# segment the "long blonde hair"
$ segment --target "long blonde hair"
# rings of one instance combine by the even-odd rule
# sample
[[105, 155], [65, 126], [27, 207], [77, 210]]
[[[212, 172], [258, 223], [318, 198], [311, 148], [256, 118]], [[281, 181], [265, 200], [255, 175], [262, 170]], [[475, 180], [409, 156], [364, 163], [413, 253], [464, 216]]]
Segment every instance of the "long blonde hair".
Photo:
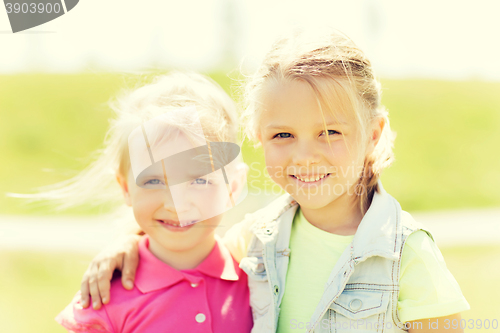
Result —
[[[95, 153], [96, 158], [90, 165], [75, 177], [55, 184], [39, 188], [38, 193], [30, 194], [11, 194], [11, 196], [23, 198], [30, 202], [46, 200], [54, 204], [57, 210], [62, 210], [88, 203], [94, 206], [105, 204], [118, 205], [123, 202], [121, 191], [115, 179], [116, 172], [126, 177], [130, 169], [130, 162], [128, 144], [128, 137], [132, 131], [146, 121], [171, 110], [189, 106], [195, 106], [198, 112], [207, 141], [216, 141], [237, 142], [238, 120], [236, 105], [221, 87], [208, 77], [195, 73], [172, 72], [167, 75], [158, 76], [153, 82], [130, 92], [125, 93], [114, 102], [111, 107], [115, 113], [105, 137], [104, 148]], [[189, 127], [182, 130], [189, 131]]]
[[364, 213], [369, 205], [373, 192], [377, 190], [377, 182], [383, 169], [389, 166], [393, 160], [393, 154], [392, 150], [394, 135], [390, 128], [387, 111], [381, 103], [381, 87], [373, 72], [371, 64], [359, 47], [342, 33], [326, 28], [296, 30], [276, 41], [265, 57], [261, 65], [246, 85], [245, 98], [247, 103], [243, 116], [247, 135], [253, 140], [257, 137], [259, 130], [259, 118], [262, 110], [260, 105], [261, 95], [266, 84], [271, 80], [279, 81], [300, 79], [310, 85], [316, 95], [318, 104], [331, 112], [335, 109], [354, 117], [358, 123], [363, 143], [366, 138], [367, 133], [366, 129], [370, 121], [376, 118], [381, 118], [385, 119], [385, 125], [380, 139], [374, 151], [365, 158], [363, 171], [358, 184], [362, 190], [359, 194], [360, 209]]

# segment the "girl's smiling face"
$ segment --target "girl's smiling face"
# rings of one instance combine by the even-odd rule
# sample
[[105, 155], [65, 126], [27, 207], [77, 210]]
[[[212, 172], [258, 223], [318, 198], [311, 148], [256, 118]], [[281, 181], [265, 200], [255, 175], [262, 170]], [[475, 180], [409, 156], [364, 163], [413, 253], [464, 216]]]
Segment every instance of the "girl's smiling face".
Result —
[[[190, 180], [190, 181], [172, 186], [168, 186], [168, 174], [166, 179], [160, 163], [156, 163], [139, 177], [137, 185], [133, 175], [130, 171], [126, 179], [118, 175], [118, 180], [122, 188], [127, 206], [132, 206], [135, 218], [142, 230], [150, 236], [150, 250], [159, 257], [167, 256], [169, 252], [176, 252], [189, 251], [196, 247], [213, 244], [213, 234], [215, 229], [221, 221], [222, 213], [226, 210], [229, 203], [228, 191], [220, 170], [212, 174]], [[181, 133], [174, 139], [167, 140], [161, 148], [166, 157], [191, 149], [195, 147], [185, 135]], [[138, 158], [150, 159], [146, 151], [143, 156], [139, 155]], [[193, 224], [184, 227], [180, 226], [180, 221]]]
[[[309, 209], [322, 209], [336, 204], [357, 201], [355, 191], [363, 166], [365, 157], [375, 145], [378, 138], [378, 133], [372, 133], [365, 144], [360, 144], [362, 137], [359, 127], [353, 116], [347, 116], [337, 111], [334, 116], [329, 110], [321, 110], [316, 95], [308, 83], [298, 80], [268, 81], [262, 96], [262, 109], [259, 120], [259, 138], [264, 150], [267, 170], [274, 181], [297, 200], [304, 212]], [[337, 200], [343, 198], [348, 200]]]

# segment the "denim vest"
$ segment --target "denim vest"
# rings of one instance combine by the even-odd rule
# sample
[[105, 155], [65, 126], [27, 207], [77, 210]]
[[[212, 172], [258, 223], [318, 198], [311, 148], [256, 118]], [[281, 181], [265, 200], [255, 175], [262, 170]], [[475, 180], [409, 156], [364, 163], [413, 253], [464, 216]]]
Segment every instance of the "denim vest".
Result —
[[[363, 218], [351, 243], [342, 254], [333, 269], [325, 286], [324, 293], [308, 323], [289, 323], [300, 332], [399, 332], [406, 331], [403, 323], [399, 320], [397, 310], [401, 256], [405, 241], [410, 234], [423, 228], [406, 212], [402, 211], [399, 203], [384, 191], [379, 181], [379, 192], [375, 193], [369, 209]], [[253, 234], [246, 257], [241, 260], [240, 266], [248, 275], [250, 298], [254, 322], [252, 333], [276, 332], [280, 306], [284, 294], [285, 282], [290, 253], [289, 244], [292, 223], [298, 204], [287, 193], [264, 208], [246, 216], [247, 222], [254, 221], [250, 229]]]

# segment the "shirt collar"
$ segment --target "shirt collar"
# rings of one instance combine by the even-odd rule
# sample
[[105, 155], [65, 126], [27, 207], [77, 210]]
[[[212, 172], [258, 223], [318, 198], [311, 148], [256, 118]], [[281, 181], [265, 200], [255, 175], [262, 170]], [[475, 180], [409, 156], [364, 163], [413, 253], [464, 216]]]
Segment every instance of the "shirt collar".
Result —
[[206, 275], [224, 280], [235, 281], [239, 279], [238, 271], [240, 270], [236, 261], [234, 260], [229, 251], [222, 243], [221, 239], [216, 235], [216, 243], [213, 249], [207, 258], [194, 269]]
[[364, 216], [358, 228], [353, 240], [353, 255], [355, 260], [362, 261], [371, 256], [376, 255], [395, 260], [399, 258], [399, 250], [401, 246], [402, 223], [401, 218], [401, 208], [398, 202], [384, 190], [379, 179], [378, 186], [378, 191], [375, 191], [370, 207]]
[[[380, 180], [378, 182], [378, 190], [374, 193], [371, 205], [360, 223], [354, 236], [352, 244], [353, 258], [360, 262], [373, 255], [381, 256], [393, 260], [399, 259], [399, 249], [401, 248], [402, 236], [401, 208], [398, 202], [390, 195], [385, 191]], [[297, 204], [289, 194], [285, 194], [270, 205], [261, 211], [264, 218], [259, 219], [251, 228], [260, 240], [264, 242], [266, 240], [265, 235], [267, 228], [273, 229], [273, 223], [279, 220], [283, 223], [289, 220], [287, 227], [279, 231], [286, 239], [286, 245], [288, 243], [290, 235], [291, 223], [295, 214]], [[283, 219], [284, 214], [288, 214], [290, 219]]]
[[154, 256], [149, 250], [149, 236], [144, 236], [139, 243], [139, 256], [140, 258], [135, 281], [135, 285], [142, 293], [146, 293], [172, 286], [185, 279], [186, 279], [185, 273], [187, 274], [197, 271], [208, 276], [224, 280], [237, 281], [239, 277], [236, 263], [227, 249], [221, 242], [220, 238], [216, 235], [216, 242], [214, 247], [208, 256], [195, 269], [179, 271], [171, 267]]
[[[374, 194], [369, 208], [359, 225], [352, 242], [352, 254], [354, 259], [359, 262], [363, 261], [367, 258], [375, 255], [384, 257], [392, 260], [396, 260], [400, 257], [399, 249], [401, 248], [402, 236], [402, 211], [398, 202], [390, 195], [385, 191], [380, 180], [378, 182], [378, 189]], [[285, 226], [281, 226], [279, 234], [284, 241], [281, 245], [288, 247], [292, 222], [297, 208], [297, 202], [288, 194], [286, 194], [277, 199], [271, 204], [255, 213], [256, 222], [250, 228], [260, 240], [264, 243], [271, 241], [271, 236], [278, 232], [274, 225], [279, 221], [281, 224], [289, 222]]]

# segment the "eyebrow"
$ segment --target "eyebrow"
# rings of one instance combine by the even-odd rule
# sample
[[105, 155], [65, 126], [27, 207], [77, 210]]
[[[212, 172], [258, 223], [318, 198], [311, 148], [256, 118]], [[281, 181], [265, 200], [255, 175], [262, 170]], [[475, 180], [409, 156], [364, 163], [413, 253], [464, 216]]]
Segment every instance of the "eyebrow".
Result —
[[163, 179], [164, 177], [163, 173], [162, 175], [156, 174], [144, 174], [146, 175], [142, 175], [141, 180], [150, 179], [154, 179], [159, 178]]
[[[270, 124], [265, 127], [267, 129], [291, 129], [293, 128], [284, 125], [276, 124]], [[346, 122], [340, 121], [342, 122], [332, 121], [331, 121], [326, 123], [326, 126], [341, 125], [348, 125], [348, 123]], [[315, 127], [323, 127], [325, 124], [322, 122], [315, 124]]]

